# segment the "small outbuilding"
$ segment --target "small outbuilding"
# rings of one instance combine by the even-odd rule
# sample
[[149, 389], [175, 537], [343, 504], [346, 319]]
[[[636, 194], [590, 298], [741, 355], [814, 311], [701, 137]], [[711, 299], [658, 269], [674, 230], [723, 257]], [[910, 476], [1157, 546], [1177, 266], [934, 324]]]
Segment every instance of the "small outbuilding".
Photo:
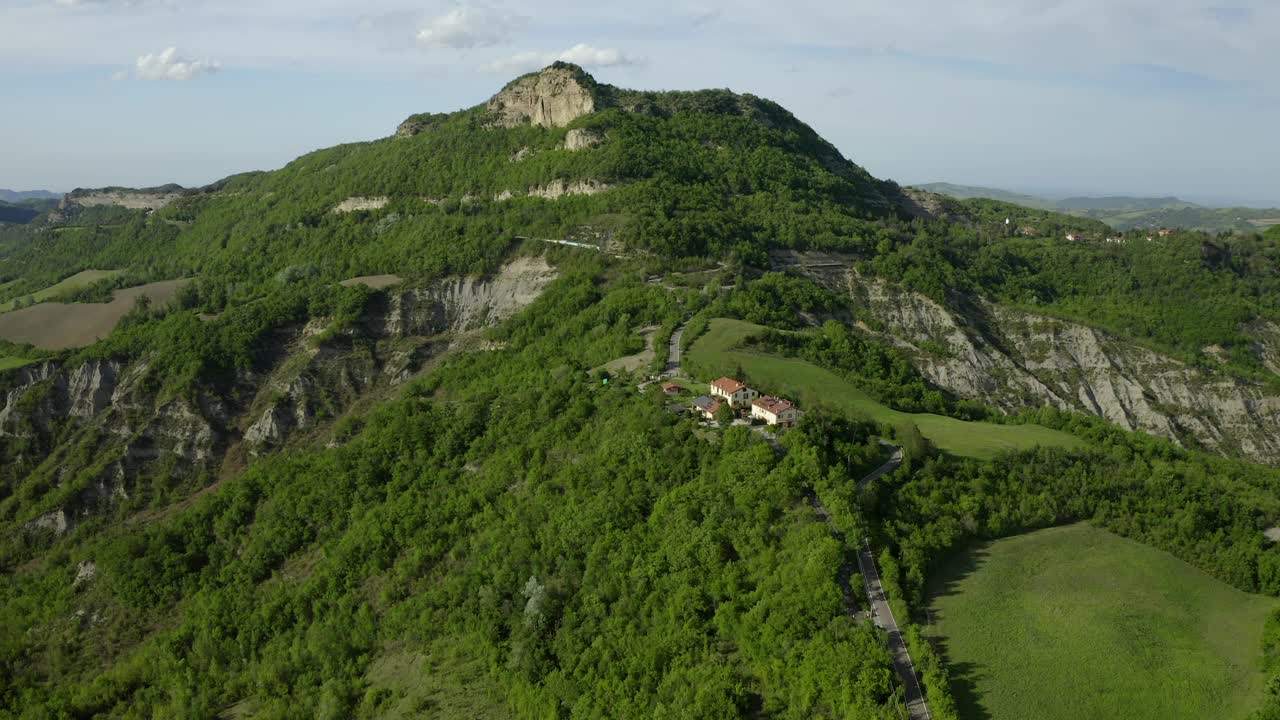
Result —
[[677, 396], [684, 390], [679, 384], [672, 382], [664, 382], [661, 386], [663, 393], [669, 396]]
[[697, 398], [693, 402], [694, 409], [706, 420], [714, 420], [717, 412], [723, 403], [722, 399], [703, 395]]

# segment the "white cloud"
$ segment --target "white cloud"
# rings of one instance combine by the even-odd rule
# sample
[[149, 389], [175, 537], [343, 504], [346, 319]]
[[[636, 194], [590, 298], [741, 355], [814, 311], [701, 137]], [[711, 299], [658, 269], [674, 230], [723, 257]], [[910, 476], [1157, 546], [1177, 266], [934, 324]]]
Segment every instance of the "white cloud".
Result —
[[486, 64], [483, 69], [490, 72], [501, 73], [526, 72], [542, 68], [558, 60], [595, 68], [636, 64], [636, 59], [615, 48], [599, 48], [586, 44], [580, 43], [560, 53], [550, 52], [523, 52]]
[[483, 8], [461, 7], [429, 20], [417, 33], [417, 41], [424, 46], [461, 49], [492, 46], [506, 41], [511, 33], [522, 23], [522, 19]]
[[184, 81], [192, 79], [200, 75], [217, 72], [222, 68], [220, 63], [209, 59], [191, 60], [178, 57], [176, 48], [170, 47], [159, 53], [143, 55], [136, 60], [135, 77], [145, 80], [163, 80]]

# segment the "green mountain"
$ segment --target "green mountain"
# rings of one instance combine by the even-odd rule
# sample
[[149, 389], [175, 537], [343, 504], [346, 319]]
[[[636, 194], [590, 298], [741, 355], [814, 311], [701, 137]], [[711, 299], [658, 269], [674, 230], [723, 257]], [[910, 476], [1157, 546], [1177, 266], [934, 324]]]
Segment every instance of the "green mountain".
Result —
[[[906, 701], [884, 633], [869, 621], [856, 552], [870, 544], [933, 718], [954, 718], [963, 676], [918, 633], [930, 579], [954, 552], [975, 542], [1080, 520], [1164, 550], [1243, 591], [1280, 595], [1280, 553], [1261, 531], [1280, 523], [1280, 284], [1280, 256], [1269, 238], [1178, 233], [1149, 242], [1108, 243], [1101, 221], [987, 199], [956, 200], [872, 177], [775, 102], [722, 90], [664, 93], [618, 89], [562, 63], [516, 79], [475, 108], [409, 117], [389, 137], [314, 151], [273, 172], [236, 175], [203, 188], [81, 189], [27, 224], [0, 226], [0, 602], [0, 714], [21, 717], [900, 717]], [[688, 403], [724, 374], [800, 405], [798, 426], [780, 431], [702, 423]], [[1198, 700], [1267, 684], [1261, 659], [1236, 686], [1197, 685]], [[1164, 650], [1153, 646], [1133, 686], [1155, 688]], [[891, 474], [859, 482], [892, 457], [903, 461]], [[692, 393], [652, 381], [663, 370]]]

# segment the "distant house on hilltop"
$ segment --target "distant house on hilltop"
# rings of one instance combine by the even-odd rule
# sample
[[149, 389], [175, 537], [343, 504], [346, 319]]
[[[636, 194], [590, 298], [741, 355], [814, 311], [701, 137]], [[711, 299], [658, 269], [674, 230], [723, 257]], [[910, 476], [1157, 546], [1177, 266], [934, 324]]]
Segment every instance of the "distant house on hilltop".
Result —
[[1035, 226], [1025, 225], [1018, 229], [1019, 234], [1024, 237], [1038, 237], [1039, 231]]
[[1083, 241], [1089, 240], [1088, 236], [1081, 233], [1076, 232], [1074, 233], [1068, 233], [1065, 237], [1066, 240], [1074, 242]]
[[740, 407], [748, 405], [760, 394], [738, 380], [726, 377], [721, 377], [710, 384], [710, 394], [715, 397], [723, 398], [729, 402], [731, 406]]
[[797, 417], [797, 409], [790, 401], [770, 396], [762, 396], [753, 401], [751, 411], [752, 417], [763, 420], [769, 425], [776, 425], [789, 426], [795, 424]]

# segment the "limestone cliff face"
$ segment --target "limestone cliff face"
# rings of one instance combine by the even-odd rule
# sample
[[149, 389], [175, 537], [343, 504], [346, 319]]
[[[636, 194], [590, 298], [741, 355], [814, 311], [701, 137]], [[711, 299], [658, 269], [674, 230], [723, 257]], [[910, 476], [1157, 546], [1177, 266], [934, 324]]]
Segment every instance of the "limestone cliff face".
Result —
[[49, 361], [6, 378], [8, 385], [0, 412], [0, 478], [16, 486], [24, 481], [54, 488], [50, 494], [61, 498], [60, 506], [27, 523], [28, 529], [45, 528], [60, 533], [73, 528], [80, 520], [130, 496], [135, 483], [158, 473], [179, 477], [190, 477], [213, 468], [225, 447], [226, 435], [222, 428], [229, 419], [226, 403], [202, 390], [193, 397], [165, 397], [147, 383], [148, 367], [145, 362], [127, 366], [115, 361], [94, 360], [72, 367]]
[[199, 384], [193, 392], [174, 396], [151, 379], [149, 363], [94, 360], [73, 366], [50, 360], [0, 374], [0, 487], [30, 495], [18, 520], [29, 531], [60, 535], [158, 485], [195, 490], [238, 466], [241, 457], [262, 455], [341, 416], [357, 402], [411, 379], [434, 357], [454, 346], [484, 346], [469, 339], [474, 332], [502, 321], [531, 304], [557, 275], [542, 257], [516, 259], [489, 278], [449, 278], [420, 289], [394, 290], [372, 300], [361, 321], [334, 334], [327, 319], [314, 320], [305, 326], [281, 329], [270, 344], [281, 349], [271, 368], [258, 374], [247, 370], [217, 386]]
[[181, 190], [144, 191], [115, 189], [105, 190], [78, 190], [66, 195], [59, 206], [62, 211], [76, 207], [90, 207], [104, 205], [112, 205], [130, 209], [156, 210], [165, 207], [182, 196]]
[[[531, 304], [557, 275], [542, 257], [514, 259], [491, 278], [449, 278], [424, 288], [393, 291], [371, 308], [350, 336], [376, 340], [355, 352], [301, 343], [291, 359], [264, 384], [251, 414], [254, 419], [243, 435], [250, 454], [261, 454], [288, 441], [296, 433], [306, 431], [342, 413], [354, 402], [376, 388], [393, 387], [413, 377], [426, 361], [468, 333], [499, 323]], [[323, 328], [304, 330], [304, 337]]]
[[564, 127], [577, 118], [595, 111], [597, 107], [596, 99], [583, 73], [575, 67], [557, 63], [537, 73], [524, 76], [514, 81], [488, 101], [486, 107], [493, 116], [492, 124], [502, 127], [515, 127], [526, 123], [544, 127]]
[[[1280, 398], [1259, 384], [1198, 368], [1094, 328], [975, 299], [960, 313], [927, 297], [876, 278], [862, 276], [847, 262], [809, 258], [792, 260], [820, 282], [849, 295], [879, 323], [881, 330], [862, 329], [904, 350], [928, 381], [959, 396], [1011, 411], [1048, 405], [1098, 416], [1127, 429], [1136, 430], [1274, 464], [1280, 463]], [[1280, 332], [1258, 332], [1260, 347], [1273, 348]]]
[[578, 151], [592, 148], [597, 146], [603, 142], [604, 138], [602, 134], [595, 130], [583, 128], [577, 128], [567, 131], [563, 145], [564, 149], [571, 151]]
[[432, 336], [445, 332], [463, 332], [477, 329], [500, 322], [532, 303], [555, 277], [555, 272], [542, 257], [516, 259], [491, 278], [451, 278], [427, 288], [399, 292], [391, 295], [387, 308], [366, 318], [369, 332], [387, 337]]

